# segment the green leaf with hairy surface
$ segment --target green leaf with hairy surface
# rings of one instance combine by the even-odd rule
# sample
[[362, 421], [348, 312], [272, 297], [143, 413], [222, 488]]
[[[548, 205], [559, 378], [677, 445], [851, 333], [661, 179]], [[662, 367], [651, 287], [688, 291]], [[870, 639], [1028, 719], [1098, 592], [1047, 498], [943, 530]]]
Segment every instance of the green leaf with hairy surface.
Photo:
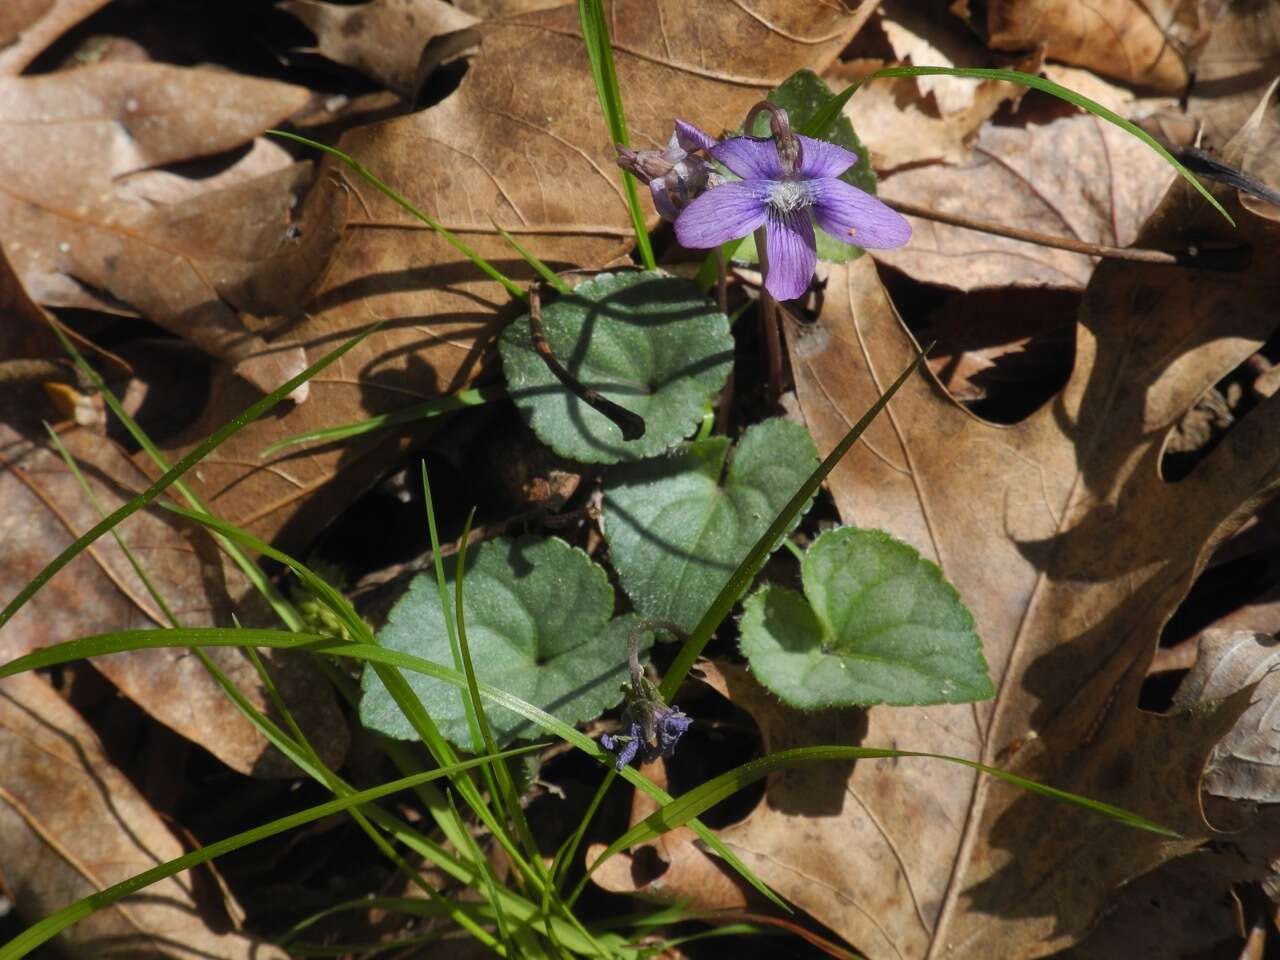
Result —
[[[874, 196], [877, 188], [877, 178], [870, 165], [868, 151], [858, 138], [848, 117], [840, 113], [820, 131], [811, 133], [805, 128], [824, 105], [832, 99], [833, 93], [824, 80], [810, 70], [802, 70], [795, 73], [766, 96], [767, 101], [786, 109], [793, 129], [815, 138], [834, 143], [858, 154], [858, 162], [838, 178]], [[862, 248], [841, 242], [815, 225], [818, 258], [830, 262], [847, 262], [861, 255]], [[747, 235], [733, 255], [735, 262], [756, 263], [758, 258], [753, 235]], [[770, 135], [768, 114], [756, 118], [751, 135], [762, 138]]]
[[[470, 648], [478, 679], [524, 700], [571, 724], [593, 718], [621, 701], [621, 686], [627, 676], [626, 640], [640, 619], [631, 614], [611, 621], [615, 597], [604, 570], [581, 551], [557, 539], [522, 538], [493, 540], [475, 548], [465, 570], [464, 607]], [[445, 615], [435, 577], [418, 575], [392, 610], [378, 638], [381, 645], [443, 665], [453, 664]], [[472, 740], [456, 687], [433, 677], [413, 675], [408, 682], [446, 738], [465, 749]], [[400, 740], [414, 738], [415, 732], [374, 672], [365, 670], [360, 715], [365, 726]], [[534, 735], [537, 727], [505, 708], [495, 706], [486, 711], [497, 743]], [[456, 583], [456, 564], [447, 564], [448, 585]]]
[[[815, 445], [803, 426], [776, 418], [748, 428], [738, 445], [727, 473], [724, 468], [729, 449], [729, 439], [717, 436], [690, 443], [669, 457], [621, 466], [610, 472], [605, 492], [602, 526], [622, 585], [640, 613], [649, 618], [671, 620], [690, 631], [753, 545], [817, 466], [819, 459]], [[798, 523], [802, 509], [788, 529]]]
[[723, 386], [731, 366], [733, 345], [728, 319], [688, 281], [652, 272], [603, 273], [542, 307], [541, 319], [546, 338], [559, 362], [584, 385], [645, 419], [645, 435], [625, 442], [618, 426], [573, 394], [553, 374], [534, 348], [527, 314], [508, 326], [500, 338], [499, 349], [509, 390], [522, 414], [539, 438], [564, 457], [586, 463], [612, 463], [657, 455], [692, 433], [711, 398]]
[[972, 702], [993, 697], [994, 690], [971, 613], [937, 566], [883, 531], [846, 527], [822, 533], [808, 550], [802, 562], [803, 595], [772, 584], [754, 593], [745, 603], [739, 644], [759, 680], [786, 703], [801, 709], [874, 704], [913, 705]]

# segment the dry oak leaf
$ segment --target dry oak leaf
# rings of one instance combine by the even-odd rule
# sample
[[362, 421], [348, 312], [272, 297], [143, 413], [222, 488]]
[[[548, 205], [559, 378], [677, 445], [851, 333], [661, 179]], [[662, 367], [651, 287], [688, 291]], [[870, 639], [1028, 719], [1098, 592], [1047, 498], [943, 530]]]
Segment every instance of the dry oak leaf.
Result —
[[18, 76], [43, 51], [72, 27], [107, 4], [111, 0], [7, 0], [0, 8], [0, 76]]
[[[19, 916], [30, 924], [77, 900], [187, 852], [125, 775], [108, 761], [98, 738], [82, 717], [39, 676], [23, 674], [0, 681], [0, 855]], [[214, 932], [202, 917], [194, 897], [189, 874], [179, 874], [83, 919], [56, 940], [69, 957], [95, 960], [104, 956], [159, 956], [195, 960], [285, 960], [284, 952], [237, 932]]]
[[[1280, 227], [1242, 211], [1228, 189], [1217, 194], [1240, 226], [1235, 232], [1185, 184], [1177, 182], [1139, 236], [1144, 245], [1183, 244], [1191, 237], [1253, 246], [1255, 269], [1232, 273], [1106, 261], [1097, 268], [1083, 298], [1072, 377], [1059, 395], [1015, 426], [993, 426], [964, 411], [925, 373], [908, 383], [829, 478], [843, 521], [886, 529], [941, 565], [975, 615], [998, 692], [995, 702], [963, 707], [869, 710], [864, 743], [957, 754], [1140, 812], [1186, 835], [1174, 842], [1026, 794], [946, 763], [858, 764], [848, 782], [837, 783], [843, 813], [756, 835], [750, 817], [721, 836], [760, 876], [874, 957], [1031, 957], [1068, 947], [1088, 929], [1117, 886], [1196, 846], [1210, 833], [1200, 813], [1199, 783], [1207, 755], [1246, 704], [1240, 699], [1169, 717], [1136, 710], [1139, 690], [1162, 628], [1217, 545], [1280, 489], [1280, 402], [1261, 402], [1187, 477], [1172, 485], [1159, 475], [1164, 438], [1194, 400], [1273, 334], [1280, 276], [1264, 267], [1280, 253]], [[866, 259], [832, 270], [819, 322], [788, 332], [801, 409], [820, 450], [829, 450], [917, 350]], [[822, 851], [824, 882], [811, 882], [803, 855], [782, 841], [803, 829]]]
[[1214, 749], [1205, 777], [1204, 789], [1213, 796], [1271, 804], [1280, 803], [1280, 639], [1273, 635], [1244, 630], [1210, 629], [1200, 634], [1198, 659], [1178, 688], [1175, 703], [1183, 706], [1219, 699], [1245, 689], [1252, 690], [1252, 701], [1231, 732]]
[[317, 53], [335, 62], [351, 67], [404, 97], [413, 97], [418, 86], [420, 62], [426, 47], [436, 39], [472, 26], [478, 19], [443, 0], [375, 0], [351, 6], [312, 0], [284, 0], [278, 7], [300, 20], [317, 37], [317, 47], [302, 52]]
[[[34, 436], [42, 436], [38, 412], [22, 415], [9, 408], [0, 424], [0, 598], [11, 599], [72, 540], [96, 524], [102, 517], [54, 449], [33, 443], [10, 425], [19, 422]], [[236, 771], [270, 777], [297, 776], [297, 771], [231, 702], [191, 652], [174, 648], [135, 651], [93, 660], [93, 666], [152, 717], [206, 749]], [[43, 647], [106, 631], [171, 626], [114, 538], [102, 536], [30, 600], [0, 632], [0, 663]], [[162, 511], [141, 511], [116, 528], [182, 626], [228, 625], [235, 614], [245, 622], [266, 622], [266, 613], [254, 610], [252, 589], [244, 576], [202, 529]], [[342, 763], [350, 737], [333, 692], [305, 657], [267, 658], [282, 695], [331, 768]], [[75, 428], [60, 437], [79, 464], [104, 511], [113, 511], [148, 483], [145, 476], [109, 439]], [[259, 710], [273, 715], [273, 707], [250, 661], [236, 648], [212, 648], [209, 655]]]
[[[508, 294], [436, 235], [366, 184], [350, 179], [354, 215], [322, 286], [290, 335], [314, 359], [380, 318], [387, 325], [310, 382], [315, 401], [250, 425], [201, 464], [197, 483], [216, 513], [286, 547], [303, 544], [397, 456], [398, 440], [384, 436], [260, 460], [260, 452], [282, 437], [386, 412], [462, 388], [482, 373], [498, 330], [512, 317]], [[600, 267], [630, 250], [633, 237], [611, 144], [599, 110], [574, 5], [481, 24], [482, 46], [455, 94], [428, 110], [348, 132], [340, 145], [512, 277], [524, 279], [531, 273], [494, 230], [490, 215], [551, 266]], [[683, 0], [614, 3], [610, 20], [618, 74], [634, 142], [649, 148], [667, 142], [676, 116], [716, 130], [737, 125], [753, 102], [799, 68], [825, 69], [870, 12], [867, 2], [854, 12], [822, 0], [786, 0], [693, 7]], [[174, 446], [186, 449], [252, 402], [243, 385], [219, 375], [206, 414]], [[344, 483], [327, 484], [341, 469]]]
[[987, 4], [988, 43], [994, 50], [1017, 51], [1044, 45], [1046, 57], [1085, 67], [1143, 88], [1181, 94], [1189, 80], [1187, 60], [1206, 39], [1211, 25], [1201, 10], [1204, 0], [1089, 0], [994, 0]]
[[[880, 181], [881, 196], [986, 221], [1084, 241], [1127, 247], [1174, 176], [1166, 162], [1134, 137], [1097, 118], [1082, 114], [1024, 128], [983, 126], [970, 161], [960, 166], [931, 165], [905, 170]], [[1046, 286], [1083, 290], [1093, 270], [1093, 258], [912, 217], [912, 243], [896, 250], [875, 252], [877, 259], [920, 281], [965, 290], [1011, 286]]]
[[118, 194], [115, 181], [127, 175], [177, 161], [217, 154], [245, 144], [301, 107], [310, 95], [300, 87], [206, 69], [188, 69], [148, 63], [102, 63], [35, 77], [0, 78], [0, 226], [6, 255], [34, 299], [47, 305], [119, 310], [121, 304], [232, 364], [259, 388], [270, 390], [303, 368], [301, 348], [267, 347], [239, 315], [294, 312], [329, 256], [338, 228], [315, 203], [299, 203], [309, 168], [302, 166], [173, 206], [155, 207]]

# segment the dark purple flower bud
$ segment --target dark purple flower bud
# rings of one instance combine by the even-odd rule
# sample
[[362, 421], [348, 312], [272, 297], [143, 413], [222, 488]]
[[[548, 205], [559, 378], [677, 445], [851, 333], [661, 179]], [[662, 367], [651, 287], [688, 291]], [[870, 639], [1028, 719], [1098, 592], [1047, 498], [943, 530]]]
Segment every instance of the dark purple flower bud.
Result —
[[677, 708], [670, 707], [663, 703], [652, 683], [644, 682], [638, 692], [631, 686], [627, 686], [627, 704], [623, 712], [627, 733], [614, 736], [606, 734], [601, 736], [601, 746], [616, 754], [615, 769], [619, 771], [633, 760], [647, 762], [657, 758], [671, 756], [680, 738], [692, 724], [692, 719]]
[[717, 144], [716, 140], [693, 125], [683, 121], [676, 121], [675, 130], [666, 148], [661, 151], [632, 149], [617, 144], [617, 164], [631, 172], [649, 186], [656, 210], [667, 220], [674, 221], [681, 210], [707, 189], [720, 184], [722, 180], [703, 157], [695, 155], [695, 151], [707, 152]]

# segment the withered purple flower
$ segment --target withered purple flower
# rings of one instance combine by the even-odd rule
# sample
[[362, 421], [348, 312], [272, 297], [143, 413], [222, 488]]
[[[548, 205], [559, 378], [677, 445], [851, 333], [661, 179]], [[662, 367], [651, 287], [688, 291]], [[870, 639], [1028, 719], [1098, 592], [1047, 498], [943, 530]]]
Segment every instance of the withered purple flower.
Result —
[[778, 301], [800, 297], [809, 285], [817, 263], [814, 223], [836, 239], [865, 248], [890, 248], [906, 244], [912, 232], [906, 220], [879, 200], [838, 178], [858, 160], [857, 154], [834, 144], [791, 133], [784, 112], [770, 104], [761, 104], [774, 115], [774, 138], [741, 137], [725, 140], [709, 148], [710, 155], [743, 179], [721, 184], [693, 199], [675, 221], [676, 236], [683, 246], [696, 249], [713, 248], [763, 227], [765, 249], [761, 251], [766, 290]]
[[655, 627], [678, 633], [678, 626], [661, 621], [643, 621], [629, 634], [627, 646], [630, 682], [623, 685], [625, 700], [623, 715], [627, 733], [616, 735], [601, 735], [601, 746], [616, 754], [615, 769], [619, 771], [635, 759], [646, 762], [661, 756], [670, 757], [680, 739], [693, 721], [681, 711], [665, 703], [657, 686], [646, 674], [639, 660], [639, 639], [641, 634]]
[[617, 755], [614, 769], [620, 770], [638, 757], [640, 762], [646, 762], [661, 756], [670, 757], [678, 741], [692, 723], [692, 719], [676, 708], [667, 706], [658, 700], [640, 697], [629, 700], [624, 712], [627, 733], [616, 736], [601, 735], [601, 745]]
[[617, 144], [617, 164], [631, 172], [649, 186], [655, 207], [664, 220], [674, 221], [682, 210], [706, 190], [722, 183], [723, 179], [697, 151], [707, 152], [717, 143], [715, 139], [692, 124], [677, 119], [674, 132], [665, 150], [635, 150]]

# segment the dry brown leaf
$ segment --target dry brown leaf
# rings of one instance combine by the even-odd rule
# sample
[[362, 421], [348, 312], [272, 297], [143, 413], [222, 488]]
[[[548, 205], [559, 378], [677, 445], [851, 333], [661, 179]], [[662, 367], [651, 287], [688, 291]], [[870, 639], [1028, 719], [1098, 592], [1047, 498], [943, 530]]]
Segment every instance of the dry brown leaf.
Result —
[[[353, 221], [310, 310], [290, 334], [315, 358], [379, 318], [388, 325], [311, 382], [315, 401], [279, 417], [253, 423], [200, 464], [201, 490], [219, 515], [287, 546], [304, 542], [381, 471], [398, 446], [386, 437], [260, 461], [262, 449], [284, 436], [360, 419], [459, 389], [478, 377], [498, 329], [510, 316], [507, 294], [435, 235], [363, 182], [351, 182]], [[490, 214], [551, 266], [601, 266], [631, 248], [631, 228], [578, 26], [577, 8], [569, 5], [482, 25], [483, 47], [454, 95], [430, 109], [345, 135], [341, 146], [515, 278], [531, 273], [492, 228]], [[667, 142], [675, 116], [717, 131], [738, 124], [753, 102], [800, 67], [824, 70], [871, 11], [868, 2], [854, 12], [820, 0], [773, 0], [753, 6], [692, 7], [681, 0], [638, 2], [615, 3], [610, 20], [619, 80], [634, 141], [648, 147]], [[207, 413], [175, 446], [184, 450], [252, 402], [243, 385], [217, 377]], [[344, 483], [325, 486], [341, 468]]]
[[308, 214], [319, 206], [298, 204], [309, 170], [303, 166], [169, 208], [131, 203], [115, 192], [115, 178], [176, 161], [214, 154], [237, 147], [298, 109], [310, 96], [304, 88], [220, 72], [141, 63], [103, 63], [47, 75], [0, 79], [0, 222], [5, 234], [5, 251], [27, 289], [43, 304], [100, 308], [123, 302], [154, 322], [230, 362], [259, 388], [270, 390], [303, 368], [302, 350], [278, 346], [272, 350], [246, 327], [237, 311], [293, 312], [321, 269], [336, 238], [337, 224]]
[[1280, 653], [1276, 636], [1254, 632], [1213, 629], [1200, 634], [1198, 659], [1178, 689], [1176, 703], [1182, 707], [1223, 698], [1250, 689], [1253, 699], [1231, 732], [1214, 749], [1205, 776], [1204, 789], [1214, 796], [1272, 804], [1280, 802]]
[[495, 19], [514, 16], [563, 5], [564, 0], [457, 0], [456, 7], [480, 19]]
[[[982, 125], [1007, 103], [1016, 103], [1026, 90], [1019, 85], [1001, 81], [982, 81], [968, 91], [968, 103], [964, 108], [943, 114], [934, 95], [921, 90], [919, 82], [925, 78], [880, 78], [862, 87], [848, 102], [844, 111], [853, 124], [859, 138], [870, 151], [872, 167], [883, 174], [908, 165], [933, 162], [960, 164], [970, 159], [972, 143]], [[837, 91], [867, 74], [862, 64], [836, 64], [825, 76]], [[1018, 63], [1015, 68], [1036, 73], [1040, 67], [1039, 58]]]
[[111, 0], [7, 0], [0, 8], [0, 76], [18, 76], [45, 49], [72, 27], [107, 4]]
[[[207, 749], [234, 770], [264, 776], [296, 776], [296, 768], [275, 750], [224, 694], [194, 656], [181, 649], [155, 649], [101, 658], [93, 662], [122, 692], [160, 722]], [[61, 550], [102, 518], [56, 451], [33, 444], [7, 424], [0, 426], [0, 596], [11, 599]], [[19, 611], [0, 636], [0, 663], [52, 644], [106, 631], [170, 625], [113, 537], [100, 538]], [[183, 626], [229, 625], [234, 612], [248, 623], [261, 622], [263, 614], [254, 612], [248, 581], [203, 532], [168, 514], [143, 511], [127, 519], [117, 529]], [[340, 764], [350, 738], [332, 691], [306, 659], [268, 657], [282, 695], [331, 767]], [[75, 428], [62, 434], [63, 442], [79, 463], [104, 510], [112, 511], [148, 482], [127, 456], [104, 437]], [[236, 648], [212, 648], [208, 653], [261, 711], [273, 711], [251, 663]], [[39, 411], [20, 416], [10, 409], [5, 418], [39, 431]]]
[[277, 173], [295, 164], [292, 155], [274, 139], [260, 137], [253, 140], [246, 151], [229, 165], [214, 160], [184, 164], [181, 171], [165, 168], [144, 170], [117, 178], [115, 182], [116, 195], [123, 202], [156, 208], [176, 205], [212, 191], [243, 186], [256, 178]]
[[[37, 676], [28, 674], [0, 680], [0, 856], [21, 917], [32, 923], [55, 910], [187, 852], [126, 777], [106, 759], [100, 741], [76, 711]], [[285, 960], [283, 951], [235, 932], [216, 932], [203, 920], [192, 893], [190, 875], [183, 874], [157, 883], [107, 909], [94, 912], [71, 928], [59, 941], [71, 957], [93, 960], [109, 955], [150, 956], [216, 960]]]
[[278, 7], [298, 18], [317, 38], [317, 47], [310, 51], [352, 68], [405, 97], [413, 96], [418, 85], [420, 57], [433, 39], [473, 26], [477, 18], [442, 0], [375, 0], [351, 6], [312, 0], [284, 0]]
[[1213, 145], [1221, 147], [1245, 121], [1255, 108], [1262, 94], [1280, 72], [1280, 11], [1275, 4], [1264, 2], [1229, 3], [1214, 23], [1211, 37], [1196, 60], [1196, 77], [1189, 102], [1189, 111], [1204, 123], [1206, 136]]
[[988, 42], [994, 50], [1017, 51], [1044, 45], [1047, 57], [1085, 67], [1136, 86], [1180, 94], [1188, 84], [1187, 60], [1207, 38], [1210, 24], [1200, 9], [1204, 0], [1093, 0], [1085, 4], [1074, 0], [992, 0], [987, 5]]
[[[1280, 403], [1263, 402], [1185, 479], [1170, 485], [1159, 477], [1160, 450], [1171, 426], [1202, 392], [1251, 354], [1273, 331], [1280, 280], [1273, 272], [1215, 273], [1111, 262], [1099, 266], [1086, 292], [1072, 378], [1060, 396], [1014, 427], [993, 427], [964, 412], [925, 374], [908, 383], [831, 477], [830, 487], [845, 522], [886, 529], [941, 564], [975, 615], [1000, 696], [994, 703], [962, 707], [869, 710], [864, 743], [949, 753], [981, 761], [1146, 814], [1184, 833], [1186, 841], [1163, 840], [939, 763], [857, 764], [851, 779], [828, 784], [834, 814], [787, 819], [769, 802], [720, 835], [761, 877], [872, 956], [1035, 957], [1070, 945], [1085, 932], [1117, 886], [1198, 844], [1209, 832], [1200, 815], [1198, 786], [1205, 759], [1244, 703], [1163, 718], [1136, 710], [1138, 693], [1161, 629], [1220, 540], [1280, 488]], [[821, 450], [829, 450], [916, 350], [867, 259], [833, 269], [820, 321], [790, 334], [791, 357], [804, 416]], [[1252, 244], [1260, 264], [1280, 252], [1280, 227], [1242, 212], [1227, 190], [1220, 195], [1241, 226], [1238, 234], [1180, 183], [1142, 234], [1144, 243], [1181, 242], [1189, 235]]]
[[[1096, 117], [1081, 114], [1023, 128], [987, 126], [981, 130], [970, 163], [953, 167], [933, 165], [900, 172], [880, 182], [880, 195], [942, 211], [1055, 236], [1119, 246], [1129, 245], [1174, 175], [1164, 160], [1135, 138]], [[875, 252], [877, 259], [921, 281], [964, 290], [1023, 285], [1083, 289], [1094, 268], [1090, 257], [915, 218], [911, 218], [914, 236], [905, 248]]]

